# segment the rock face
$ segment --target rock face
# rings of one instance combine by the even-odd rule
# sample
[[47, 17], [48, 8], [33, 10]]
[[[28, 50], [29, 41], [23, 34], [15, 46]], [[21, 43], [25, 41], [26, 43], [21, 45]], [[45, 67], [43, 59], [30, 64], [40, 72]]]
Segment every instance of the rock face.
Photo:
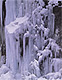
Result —
[[57, 6], [53, 8], [53, 11], [55, 15], [55, 28], [58, 29], [59, 38], [58, 38], [57, 42], [62, 48], [62, 44], [59, 43], [62, 42], [62, 34], [61, 36], [62, 32], [62, 27], [61, 29], [62, 25], [61, 23], [62, 19], [61, 16], [62, 16], [61, 12], [62, 14], [62, 7], [58, 6]]
[[[7, 12], [6, 20], [7, 20], [9, 21], [5, 23], [10, 25], [6, 25], [5, 29], [6, 43], [6, 62], [7, 66], [13, 71], [11, 72], [15, 73], [19, 72], [22, 73], [20, 74], [26, 76], [24, 75], [35, 74], [33, 75], [30, 76], [29, 75], [30, 79], [31, 80], [31, 78], [31, 76], [32, 76], [32, 78], [34, 77], [38, 77], [34, 80], [37, 80], [37, 78], [47, 74], [47, 73], [59, 71], [60, 68], [62, 68], [61, 64], [59, 63], [62, 62], [62, 50], [59, 45], [58, 47], [58, 45], [56, 40], [57, 40], [57, 36], [54, 36], [58, 34], [55, 33], [56, 29], [54, 25], [56, 24], [55, 19], [56, 16], [55, 15], [53, 12], [54, 8], [53, 7], [58, 5], [54, 2], [54, 5], [49, 2], [48, 7], [47, 5], [45, 9], [44, 6], [44, 2], [42, 0], [36, 1], [37, 0], [29, 1], [26, 0], [26, 2], [24, 1], [20, 1], [21, 5], [20, 5], [18, 1], [13, 0], [13, 4], [11, 1], [7, 0], [6, 5], [8, 11]], [[11, 12], [8, 8], [9, 3], [11, 5], [13, 5], [9, 8], [11, 8]], [[18, 2], [17, 7], [15, 5], [15, 1], [16, 1], [16, 3]], [[11, 15], [11, 18], [9, 18], [10, 13], [14, 15]], [[17, 10], [16, 8], [17, 12], [15, 11], [15, 7], [17, 8]], [[17, 20], [13, 21], [15, 18]], [[41, 77], [39, 80], [42, 79]], [[16, 18], [16, 17], [20, 17], [18, 18]], [[19, 14], [18, 12], [19, 9]], [[13, 22], [11, 22], [12, 20]], [[59, 68], [58, 66], [59, 64]]]

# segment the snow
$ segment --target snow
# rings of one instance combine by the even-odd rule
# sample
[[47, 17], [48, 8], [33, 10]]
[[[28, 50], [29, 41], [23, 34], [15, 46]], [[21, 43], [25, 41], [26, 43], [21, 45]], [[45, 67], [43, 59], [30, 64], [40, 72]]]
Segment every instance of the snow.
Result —
[[3, 65], [2, 65], [0, 69], [0, 77], [2, 73], [3, 74], [4, 74], [8, 72], [9, 70], [9, 68], [7, 66]]
[[29, 76], [28, 79], [25, 80], [37, 80], [37, 77], [33, 74]]
[[59, 79], [61, 78], [61, 74], [58, 72], [56, 72], [55, 76], [54, 74], [54, 79], [60, 78]]
[[[61, 75], [62, 71], [61, 72], [62, 69], [61, 69], [57, 72], [52, 73], [48, 73], [48, 74], [38, 78], [35, 74], [33, 74], [27, 73], [29, 74], [24, 76], [19, 73], [15, 74], [11, 73], [13, 72], [11, 71], [10, 70], [6, 65], [2, 65], [2, 67], [0, 69], [0, 80], [24, 80], [22, 79], [27, 80], [62, 80], [62, 73]], [[35, 62], [33, 62], [37, 64], [39, 63], [35, 60], [34, 59]], [[35, 65], [34, 63], [33, 65]]]
[[34, 46], [34, 50], [37, 51], [38, 51], [38, 48], [35, 44]]
[[37, 54], [40, 58], [41, 54], [44, 58], [46, 55], [46, 57], [50, 54], [52, 57], [52, 52], [50, 50], [46, 49], [42, 50], [44, 51], [37, 51], [40, 53]]
[[40, 77], [42, 78], [37, 79], [40, 80], [47, 80], [47, 79]]
[[[13, 33], [18, 29], [20, 28], [20, 24], [21, 24], [27, 21], [28, 19], [28, 17], [26, 16], [24, 17], [18, 18], [13, 22], [12, 22], [7, 26], [6, 27], [9, 33]], [[10, 29], [10, 27], [11, 27], [11, 28]]]
[[58, 3], [58, 1], [62, 1], [62, 0], [50, 0], [49, 3], [49, 4], [53, 4], [57, 5]]

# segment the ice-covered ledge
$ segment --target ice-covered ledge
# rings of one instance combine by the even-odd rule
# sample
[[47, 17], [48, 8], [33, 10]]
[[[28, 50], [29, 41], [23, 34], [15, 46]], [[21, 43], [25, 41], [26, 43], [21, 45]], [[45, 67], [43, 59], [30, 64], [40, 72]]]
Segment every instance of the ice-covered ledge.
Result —
[[8, 33], [12, 33], [12, 34], [18, 29], [22, 26], [19, 25], [22, 24], [28, 20], [29, 19], [26, 15], [25, 17], [17, 18], [16, 19], [16, 20], [12, 22], [7, 26], [6, 27], [6, 28], [8, 32]]

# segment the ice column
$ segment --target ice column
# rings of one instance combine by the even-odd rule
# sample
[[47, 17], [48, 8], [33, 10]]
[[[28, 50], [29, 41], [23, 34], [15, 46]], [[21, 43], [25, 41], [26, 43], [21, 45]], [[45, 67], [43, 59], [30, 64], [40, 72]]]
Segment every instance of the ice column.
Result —
[[5, 25], [9, 25], [8, 24], [16, 19], [15, 6], [15, 0], [10, 1], [12, 0], [6, 0], [6, 16]]
[[52, 12], [52, 32], [54, 35], [54, 30], [55, 20], [55, 16]]
[[40, 48], [41, 44], [41, 35], [40, 37], [41, 32], [40, 34], [38, 30], [37, 37], [37, 46], [39, 50], [41, 47]]
[[33, 35], [32, 33], [29, 37], [29, 62], [33, 61], [35, 56], [34, 57], [33, 50], [33, 46], [34, 42], [33, 41]]
[[11, 53], [10, 58], [10, 68], [12, 69], [13, 73], [16, 73], [17, 69], [17, 64], [16, 55], [16, 51], [15, 53], [16, 49], [15, 46], [16, 44], [14, 36], [14, 34], [10, 34], [9, 38], [10, 36], [10, 55]]
[[53, 24], [52, 26], [53, 22], [52, 24], [53, 20], [52, 16], [53, 8], [50, 4], [49, 7], [49, 12], [48, 16], [49, 14], [48, 19], [49, 23], [48, 21], [48, 27], [50, 30], [50, 36], [54, 33], [52, 32], [53, 30], [52, 31]]
[[27, 71], [28, 71], [28, 67], [29, 59], [29, 32], [28, 32], [24, 34], [23, 39], [23, 46], [24, 52], [23, 53], [24, 65], [24, 75], [26, 70]]
[[9, 43], [10, 45], [9, 40], [9, 35], [6, 29], [5, 28], [5, 32], [6, 40], [6, 64], [9, 68], [10, 67], [9, 63], [10, 59], [9, 61], [10, 50], [9, 52], [10, 49], [10, 47]]

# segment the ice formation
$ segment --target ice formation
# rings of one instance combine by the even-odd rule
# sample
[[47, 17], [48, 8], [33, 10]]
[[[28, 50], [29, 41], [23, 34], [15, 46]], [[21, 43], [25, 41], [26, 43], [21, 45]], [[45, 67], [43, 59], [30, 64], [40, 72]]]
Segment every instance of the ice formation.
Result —
[[[6, 15], [7, 13], [6, 20], [6, 25], [13, 21], [18, 17], [22, 17], [26, 15], [27, 13], [31, 14], [33, 10], [35, 10], [39, 5], [44, 6], [44, 4], [43, 0], [15, 0], [9, 1], [11, 0], [6, 0], [6, 10], [7, 8]], [[8, 19], [9, 17], [9, 21]], [[10, 7], [9, 8], [9, 6], [10, 6]]]
[[[1, 75], [0, 79], [4, 76], [5, 78], [7, 74], [10, 77], [5, 80], [11, 79], [10, 80], [42, 80], [61, 80], [62, 78], [62, 69], [61, 71], [62, 65], [62, 51], [61, 47], [57, 44], [56, 38], [58, 33], [59, 32], [57, 28], [55, 28], [55, 15], [53, 11], [56, 6], [60, 7], [59, 2], [61, 2], [61, 0], [53, 1], [55, 0], [50, 0], [47, 6], [45, 7], [43, 0], [25, 0], [13, 0], [13, 2], [12, 2], [9, 0], [7, 0], [6, 3], [7, 12], [5, 13], [7, 14], [6, 19], [5, 35], [6, 39], [6, 64], [5, 66], [9, 67], [8, 68], [4, 67], [5, 71], [1, 73], [2, 75]], [[12, 74], [15, 75], [16, 79], [12, 75]], [[9, 6], [9, 3], [11, 7], [7, 7]], [[5, 77], [3, 74], [6, 73], [5, 75]], [[11, 13], [11, 17], [10, 15]], [[55, 32], [56, 30], [56, 34]], [[7, 69], [9, 68], [9, 70]], [[12, 79], [11, 78], [12, 76]], [[21, 79], [18, 79], [19, 78]]]

